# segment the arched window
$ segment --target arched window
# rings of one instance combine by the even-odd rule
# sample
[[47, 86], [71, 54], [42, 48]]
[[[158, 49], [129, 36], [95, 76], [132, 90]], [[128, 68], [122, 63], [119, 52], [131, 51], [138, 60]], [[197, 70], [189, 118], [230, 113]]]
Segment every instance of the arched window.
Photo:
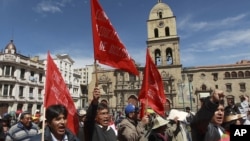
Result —
[[243, 78], [244, 77], [244, 73], [241, 71], [238, 72], [238, 77], [241, 78]]
[[230, 78], [230, 73], [229, 72], [225, 72], [225, 78]]
[[246, 71], [245, 74], [246, 77], [250, 77], [250, 71]]
[[158, 29], [156, 28], [155, 27], [154, 32], [155, 38], [158, 38], [159, 36]]
[[156, 49], [154, 54], [155, 56], [155, 64], [157, 65], [161, 65], [162, 62], [161, 57], [161, 51], [158, 49]]
[[207, 87], [204, 83], [201, 87], [202, 91], [206, 91]]
[[172, 49], [171, 48], [167, 48], [166, 51], [166, 60], [168, 65], [172, 65], [173, 63]]
[[165, 36], [170, 36], [170, 34], [169, 27], [165, 27]]
[[159, 14], [159, 18], [162, 19], [162, 12], [157, 13]]
[[237, 78], [237, 73], [236, 72], [232, 72], [231, 74], [232, 78]]

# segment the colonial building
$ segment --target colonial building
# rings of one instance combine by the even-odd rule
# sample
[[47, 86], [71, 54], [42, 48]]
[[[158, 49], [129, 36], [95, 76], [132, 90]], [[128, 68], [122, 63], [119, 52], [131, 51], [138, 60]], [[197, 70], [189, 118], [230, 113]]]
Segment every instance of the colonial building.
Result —
[[[29, 111], [34, 114], [36, 110], [42, 111], [43, 107], [43, 98], [45, 93], [44, 88], [45, 86], [46, 60], [39, 60], [39, 57], [28, 57], [20, 54], [16, 52], [16, 47], [14, 44], [13, 40], [11, 40], [0, 54], [0, 115], [3, 115], [5, 113], [12, 113], [17, 114], [23, 111]], [[72, 67], [74, 62], [67, 54], [59, 54], [53, 59], [63, 77], [71, 95], [74, 101], [76, 108], [82, 108], [82, 101], [81, 97], [82, 93], [80, 85], [80, 74], [74, 72]]]
[[42, 107], [43, 102], [44, 86], [45, 78], [44, 67], [44, 63], [40, 62], [38, 57], [31, 58], [31, 57], [24, 56], [16, 52], [16, 47], [12, 39], [9, 44], [5, 47], [4, 51], [0, 52], [0, 116], [4, 113], [14, 112], [18, 113], [27, 110], [33, 113], [38, 109], [39, 111]]
[[[183, 68], [180, 59], [180, 52], [179, 43], [180, 39], [177, 33], [176, 24], [176, 19], [170, 7], [166, 4], [159, 0], [157, 4], [153, 6], [149, 14], [149, 17], [147, 21], [147, 47], [149, 50], [151, 56], [157, 66], [158, 70], [161, 75], [164, 86], [165, 94], [170, 104], [166, 105], [166, 109], [170, 108], [175, 108], [183, 110], [187, 106], [191, 107], [194, 112], [200, 107], [200, 99], [211, 94], [212, 90], [217, 88], [223, 90], [226, 96], [229, 95], [233, 95], [238, 103], [239, 101], [239, 96], [245, 94], [250, 95], [250, 61], [241, 61], [235, 64], [208, 66], [200, 66], [187, 68]], [[101, 100], [108, 102], [112, 109], [122, 110], [127, 103], [133, 103], [137, 104], [137, 100], [139, 92], [140, 91], [143, 79], [143, 73], [144, 67], [138, 66], [139, 76], [135, 76], [126, 72], [117, 69], [111, 70], [97, 70], [93, 75], [92, 81], [89, 86], [89, 94], [88, 97], [90, 102], [92, 98], [92, 92], [97, 82], [99, 88], [102, 90]]]

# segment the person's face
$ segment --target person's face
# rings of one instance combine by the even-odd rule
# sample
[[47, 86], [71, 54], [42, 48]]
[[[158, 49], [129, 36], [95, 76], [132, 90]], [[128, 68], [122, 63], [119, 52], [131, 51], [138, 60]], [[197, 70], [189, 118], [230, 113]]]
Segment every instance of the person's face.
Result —
[[79, 120], [82, 122], [84, 122], [86, 118], [86, 115], [82, 115], [84, 116], [79, 116]]
[[97, 114], [95, 119], [97, 123], [104, 127], [108, 127], [109, 125], [110, 118], [109, 114], [108, 109], [102, 109], [104, 110], [99, 110], [98, 109]]
[[22, 124], [26, 127], [29, 127], [31, 125], [32, 119], [31, 114], [25, 114], [23, 119], [20, 120]]
[[229, 106], [230, 104], [230, 106], [234, 105], [234, 99], [230, 99], [232, 98], [228, 99], [227, 100]]
[[212, 118], [212, 123], [216, 124], [217, 125], [221, 125], [223, 123], [224, 115], [224, 106], [220, 104], [215, 112], [213, 117]]
[[64, 136], [66, 128], [67, 121], [67, 117], [66, 117], [62, 114], [61, 114], [57, 117], [53, 118], [51, 122], [49, 123], [48, 124], [49, 128], [50, 126], [51, 131], [57, 139], [60, 139]]
[[161, 133], [165, 133], [166, 129], [167, 129], [167, 125], [164, 125], [160, 127], [157, 129], [157, 132]]
[[237, 121], [236, 119], [235, 125], [241, 125], [241, 121], [238, 119]]

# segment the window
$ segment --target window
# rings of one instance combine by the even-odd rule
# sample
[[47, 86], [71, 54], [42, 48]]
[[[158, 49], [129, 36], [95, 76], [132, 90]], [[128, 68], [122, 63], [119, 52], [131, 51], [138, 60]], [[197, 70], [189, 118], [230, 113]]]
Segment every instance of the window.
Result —
[[34, 72], [32, 70], [30, 73], [30, 76], [34, 77]]
[[42, 82], [43, 74], [41, 73], [39, 73], [39, 82]]
[[19, 97], [23, 97], [24, 86], [23, 88], [23, 86], [19, 86]]
[[12, 92], [14, 87], [13, 85], [4, 84], [3, 95], [4, 96], [12, 96]]
[[246, 71], [245, 74], [246, 77], [250, 77], [250, 71]]
[[9, 66], [5, 66], [5, 74], [4, 72], [5, 76], [10, 76], [11, 74], [11, 67]]
[[230, 73], [229, 72], [225, 72], [225, 78], [230, 78]]
[[8, 85], [6, 83], [4, 86], [3, 92], [3, 96], [8, 96]]
[[165, 30], [165, 36], [170, 36], [170, 34], [169, 27], [166, 27]]
[[236, 72], [232, 72], [232, 74], [231, 72], [232, 78], [237, 78], [237, 73]]
[[241, 71], [238, 72], [238, 77], [241, 78], [243, 78], [244, 77], [244, 73]]
[[226, 90], [227, 92], [231, 92], [232, 90], [232, 84], [228, 83], [227, 85], [226, 83]]
[[208, 88], [207, 87], [204, 83], [201, 87], [202, 91], [204, 91]]
[[33, 104], [28, 104], [28, 111], [31, 112], [32, 112], [32, 110]]
[[23, 104], [20, 104], [20, 102], [17, 106], [17, 110], [21, 110], [22, 111]]
[[42, 89], [38, 89], [38, 94], [41, 95], [42, 93]]
[[25, 78], [25, 69], [21, 69], [20, 78], [23, 79]]
[[246, 91], [246, 87], [245, 83], [241, 83], [239, 84], [240, 86], [240, 91]]
[[161, 53], [159, 49], [155, 50], [155, 54], [154, 52], [155, 56], [155, 64], [157, 65], [161, 65]]
[[215, 89], [218, 89], [218, 85], [215, 85]]
[[218, 80], [218, 73], [214, 73], [212, 74], [213, 76], [213, 80], [216, 81]]
[[30, 88], [29, 91], [29, 97], [32, 98], [33, 98], [33, 88]]
[[159, 37], [158, 29], [156, 28], [155, 27], [154, 32], [155, 38]]

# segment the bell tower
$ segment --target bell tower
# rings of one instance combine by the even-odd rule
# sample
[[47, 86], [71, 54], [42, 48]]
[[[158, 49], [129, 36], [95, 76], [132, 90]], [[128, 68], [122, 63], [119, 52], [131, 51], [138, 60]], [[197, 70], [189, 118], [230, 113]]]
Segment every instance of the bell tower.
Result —
[[147, 29], [148, 33], [147, 42], [147, 46], [150, 52], [150, 54], [156, 65], [159, 66], [182, 65], [180, 64], [179, 43], [179, 38], [177, 34], [176, 25], [176, 19], [172, 11], [168, 5], [162, 2], [162, 0], [158, 0], [158, 3], [151, 9], [147, 23]]
[[182, 77], [182, 65], [180, 61], [180, 57], [179, 38], [177, 34], [176, 23], [176, 18], [173, 13], [170, 7], [166, 4], [161, 1], [163, 0], [158, 0], [157, 4], [153, 6], [150, 12], [149, 17], [147, 21], [147, 47], [149, 50], [152, 59], [157, 66], [158, 70], [161, 75], [164, 87], [164, 92], [170, 105], [166, 105], [166, 110], [169, 106], [176, 108], [181, 108], [183, 103], [181, 100], [183, 99], [181, 93], [180, 85], [183, 80]]

